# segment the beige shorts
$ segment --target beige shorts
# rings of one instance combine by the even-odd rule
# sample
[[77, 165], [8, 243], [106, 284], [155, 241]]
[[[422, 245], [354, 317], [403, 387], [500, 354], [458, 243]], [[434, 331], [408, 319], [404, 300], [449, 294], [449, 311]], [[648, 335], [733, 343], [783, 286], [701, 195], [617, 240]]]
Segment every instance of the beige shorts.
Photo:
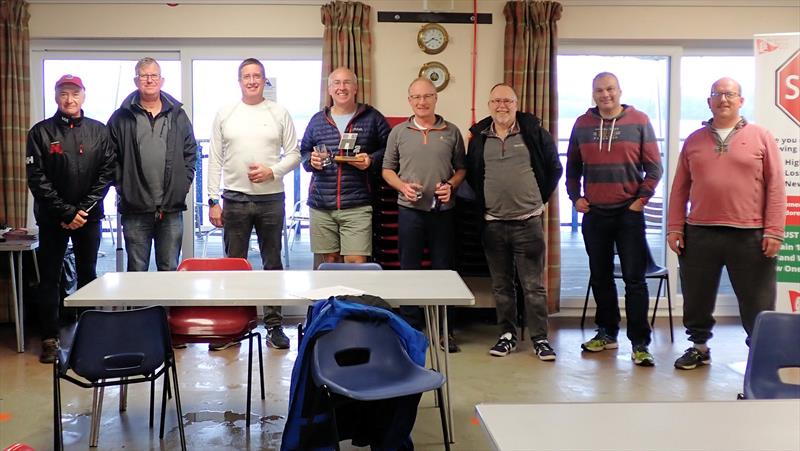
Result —
[[321, 254], [339, 253], [344, 256], [370, 256], [372, 252], [372, 206], [367, 206], [358, 207], [340, 210], [322, 210], [310, 208], [310, 236], [311, 252]]

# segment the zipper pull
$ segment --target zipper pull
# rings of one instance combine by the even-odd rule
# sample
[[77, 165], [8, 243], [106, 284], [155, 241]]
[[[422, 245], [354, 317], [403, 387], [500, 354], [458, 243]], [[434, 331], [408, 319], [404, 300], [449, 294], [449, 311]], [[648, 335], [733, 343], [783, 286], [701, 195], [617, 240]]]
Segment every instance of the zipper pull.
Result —
[[83, 144], [80, 144], [79, 147], [79, 154], [81, 154], [81, 156], [84, 152]]

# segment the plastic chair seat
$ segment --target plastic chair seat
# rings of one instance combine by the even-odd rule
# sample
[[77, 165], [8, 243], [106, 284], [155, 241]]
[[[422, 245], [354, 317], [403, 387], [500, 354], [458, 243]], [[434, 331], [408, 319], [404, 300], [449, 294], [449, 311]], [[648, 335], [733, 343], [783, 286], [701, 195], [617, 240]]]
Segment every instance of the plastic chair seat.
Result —
[[749, 399], [800, 399], [800, 385], [785, 382], [781, 380], [779, 370], [783, 368], [800, 368], [800, 314], [766, 311], [759, 313], [756, 319], [751, 342], [744, 379], [744, 398]]
[[241, 307], [195, 307], [171, 311], [169, 317], [170, 330], [173, 336], [199, 336], [236, 338], [246, 334], [258, 326], [256, 307], [239, 306]]

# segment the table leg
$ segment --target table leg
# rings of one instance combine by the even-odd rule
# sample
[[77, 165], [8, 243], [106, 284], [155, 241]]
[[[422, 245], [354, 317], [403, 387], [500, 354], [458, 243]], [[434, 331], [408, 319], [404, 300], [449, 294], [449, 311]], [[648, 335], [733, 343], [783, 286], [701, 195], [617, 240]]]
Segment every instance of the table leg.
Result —
[[442, 328], [444, 341], [444, 373], [447, 377], [445, 389], [445, 395], [447, 411], [447, 415], [449, 431], [450, 443], [455, 443], [453, 420], [453, 408], [451, 398], [451, 393], [450, 389], [451, 383], [451, 377], [449, 373], [449, 339], [447, 315], [447, 306], [443, 304], [441, 316], [443, 324]]
[[[14, 261], [14, 251], [8, 252], [9, 260], [10, 276], [12, 291], [12, 298], [9, 302], [13, 302], [17, 345], [17, 352], [20, 353], [24, 352], [24, 339], [22, 319], [22, 284], [21, 277], [22, 269], [20, 265], [20, 269], [19, 280], [16, 271], [16, 265]], [[21, 266], [21, 252], [19, 252], [20, 257], [19, 260]]]

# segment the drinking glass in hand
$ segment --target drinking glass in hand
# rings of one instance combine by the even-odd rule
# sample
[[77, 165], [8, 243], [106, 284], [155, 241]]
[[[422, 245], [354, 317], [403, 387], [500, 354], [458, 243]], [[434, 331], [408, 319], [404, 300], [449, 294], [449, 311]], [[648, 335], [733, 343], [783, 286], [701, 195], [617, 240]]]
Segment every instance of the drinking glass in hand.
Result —
[[313, 150], [322, 161], [322, 167], [324, 168], [332, 164], [331, 156], [325, 144], [320, 144], [317, 146], [313, 146]]

